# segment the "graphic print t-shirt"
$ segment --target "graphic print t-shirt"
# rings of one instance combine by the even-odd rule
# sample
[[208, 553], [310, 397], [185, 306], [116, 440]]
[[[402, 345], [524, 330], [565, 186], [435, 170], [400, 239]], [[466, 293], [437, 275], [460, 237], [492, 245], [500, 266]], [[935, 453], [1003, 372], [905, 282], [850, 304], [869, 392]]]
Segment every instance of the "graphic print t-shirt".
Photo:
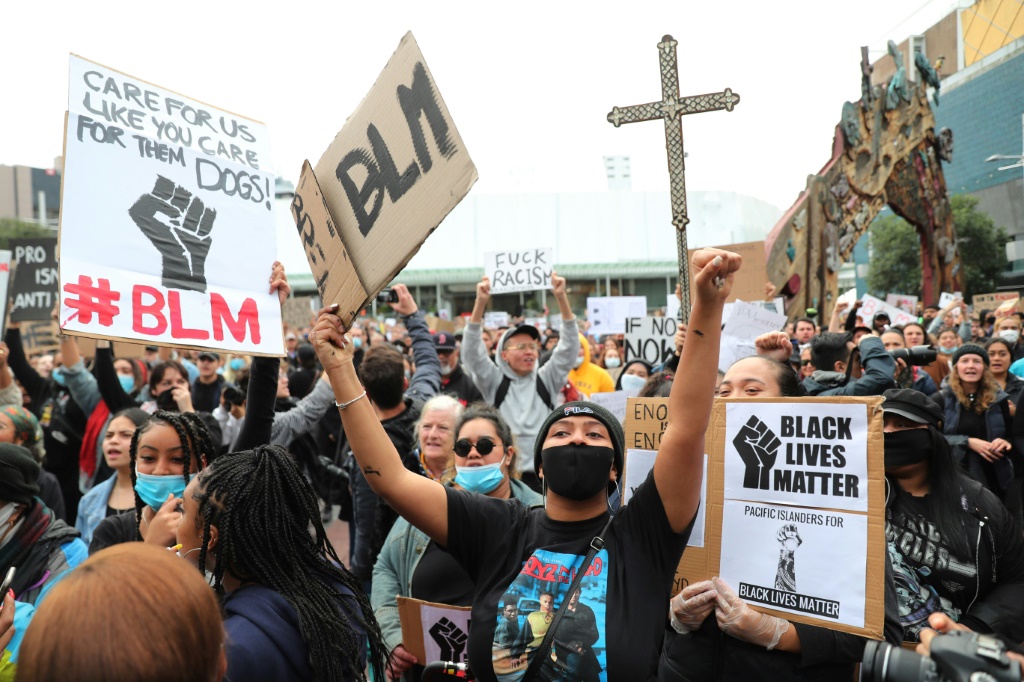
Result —
[[886, 525], [887, 543], [893, 567], [900, 617], [907, 641], [918, 641], [920, 631], [928, 626], [927, 619], [932, 612], [942, 611], [955, 621], [959, 621], [962, 611], [956, 604], [969, 604], [978, 589], [977, 569], [973, 557], [958, 557], [952, 554], [935, 525], [927, 519], [927, 498], [905, 496], [890, 512]]
[[[549, 623], [548, 612], [552, 617], [564, 601], [573, 599], [557, 630], [553, 647], [536, 679], [577, 681], [629, 679], [647, 679], [656, 673], [674, 575], [693, 524], [678, 535], [672, 531], [651, 476], [616, 516], [605, 536], [605, 544], [583, 578], [575, 600], [567, 591], [587, 552], [591, 539], [603, 529], [608, 515], [580, 522], [551, 521], [541, 507], [527, 508], [517, 501], [501, 501], [448, 488], [449, 551], [466, 569], [476, 585], [468, 650], [471, 667], [478, 680], [521, 681]], [[506, 603], [516, 605], [515, 621], [504, 613]]]

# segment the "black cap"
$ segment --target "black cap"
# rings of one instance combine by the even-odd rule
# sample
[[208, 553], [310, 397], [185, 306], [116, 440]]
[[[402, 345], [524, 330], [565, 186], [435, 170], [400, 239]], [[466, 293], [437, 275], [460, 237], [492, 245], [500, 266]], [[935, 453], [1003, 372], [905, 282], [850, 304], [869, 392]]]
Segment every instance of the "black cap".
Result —
[[891, 319], [888, 314], [884, 311], [880, 311], [875, 314], [873, 319], [876, 321], [881, 318], [885, 318], [887, 321], [891, 321]]
[[41, 468], [27, 449], [21, 446], [8, 443], [0, 443], [0, 499], [11, 502], [26, 504], [39, 494], [38, 479]]
[[541, 337], [538, 329], [531, 325], [523, 324], [516, 327], [510, 328], [505, 332], [504, 338], [502, 344], [502, 349], [508, 344], [509, 339], [516, 335], [523, 334], [527, 334], [535, 341], [540, 341]]
[[144, 351], [151, 352], [159, 352], [159, 347], [157, 346], [146, 346]]
[[941, 428], [943, 417], [942, 411], [936, 403], [921, 392], [911, 389], [888, 389], [883, 394], [885, 400], [882, 406], [883, 412], [897, 414], [918, 423], [926, 424], [937, 429]]
[[456, 341], [453, 335], [446, 332], [440, 332], [435, 335], [434, 340], [436, 349], [439, 350], [454, 351], [456, 348]]
[[976, 344], [967, 344], [958, 348], [956, 352], [953, 354], [952, 363], [955, 366], [962, 357], [966, 355], [973, 354], [978, 356], [983, 360], [985, 367], [989, 366], [990, 362], [987, 351], [981, 346]]
[[197, 358], [200, 359], [219, 361], [219, 354], [211, 351], [203, 351], [198, 354]]

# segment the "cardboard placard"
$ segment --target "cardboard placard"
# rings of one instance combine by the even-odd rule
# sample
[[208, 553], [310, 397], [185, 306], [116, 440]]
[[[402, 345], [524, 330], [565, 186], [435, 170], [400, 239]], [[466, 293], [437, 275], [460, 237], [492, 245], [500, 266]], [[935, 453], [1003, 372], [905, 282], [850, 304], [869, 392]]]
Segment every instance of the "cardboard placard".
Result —
[[553, 264], [553, 248], [542, 248], [496, 251], [484, 253], [484, 265], [485, 275], [490, 279], [491, 294], [542, 290], [550, 287]]
[[596, 339], [608, 334], [625, 334], [625, 321], [630, 318], [641, 318], [647, 316], [647, 301], [646, 296], [619, 296], [617, 297], [587, 297], [587, 319], [590, 324], [587, 334]]
[[977, 294], [972, 297], [972, 306], [974, 310], [979, 313], [983, 310], [993, 311], [1006, 301], [1017, 301], [1020, 297], [1020, 293], [1012, 291], [997, 292], [982, 294]]
[[429, 602], [398, 595], [396, 599], [401, 623], [403, 646], [421, 662], [448, 661], [460, 663], [468, 662], [467, 644], [472, 607], [461, 607]]
[[[884, 519], [884, 447], [879, 397], [862, 398], [826, 398], [716, 399], [704, 444], [708, 459], [705, 547], [687, 546], [679, 566], [673, 591], [720, 574], [752, 608], [789, 620], [879, 639], [883, 638], [885, 546]], [[668, 421], [668, 399], [630, 399], [625, 429], [627, 449], [657, 450]], [[815, 479], [819, 486], [827, 474], [830, 494], [834, 480], [840, 480], [840, 491], [854, 491], [856, 496], [830, 495], [827, 507], [795, 505], [793, 491]], [[743, 488], [743, 472], [761, 470], [748, 468], [736, 442], [766, 447], [761, 455], [776, 453], [763, 461], [771, 472], [764, 491], [760, 475], [749, 481], [754, 487]], [[775, 589], [775, 578], [793, 576], [781, 559], [803, 543], [808, 552], [795, 551], [795, 590]], [[739, 467], [741, 497], [726, 495], [729, 476], [735, 476]], [[852, 582], [844, 573], [844, 584], [835, 575], [839, 562], [856, 565], [842, 567], [862, 578]], [[763, 571], [758, 562], [768, 567], [770, 575], [748, 580], [749, 572]], [[829, 598], [837, 589], [858, 603]], [[829, 444], [829, 463], [820, 459], [821, 447]], [[756, 430], [758, 437], [742, 437], [744, 428]], [[844, 444], [840, 463], [834, 446]], [[821, 575], [822, 565], [831, 568], [827, 578]], [[812, 451], [820, 457], [812, 464], [809, 459]], [[852, 511], [863, 504], [867, 511]], [[851, 548], [850, 537], [859, 543]], [[776, 603], [776, 609], [762, 604]], [[812, 426], [810, 416], [818, 417]]]
[[628, 399], [636, 396], [640, 389], [631, 389], [597, 393], [590, 396], [590, 401], [607, 409], [617, 418], [620, 423], [624, 424], [626, 416], [627, 404]]
[[59, 327], [52, 319], [22, 322], [20, 328], [20, 333], [23, 350], [27, 356], [43, 353], [54, 352], [60, 348]]
[[[350, 116], [314, 168], [305, 163], [296, 196], [303, 210], [294, 214], [318, 289], [325, 306], [337, 302], [347, 325], [360, 309], [398, 274], [437, 226], [468, 192], [479, 175], [411, 32], [405, 35], [372, 88]], [[315, 211], [323, 213], [305, 225], [299, 218]]]
[[9, 293], [13, 253], [11, 251], [5, 250], [0, 250], [0, 321], [6, 324], [9, 301]]
[[58, 276], [56, 255], [57, 245], [56, 236], [26, 239], [13, 239], [8, 242], [13, 253], [14, 277], [11, 287], [12, 304], [10, 318], [12, 322], [21, 322], [29, 320], [50, 320], [57, 297]]
[[638, 358], [646, 361], [655, 366], [659, 365], [668, 360], [675, 351], [675, 336], [679, 321], [669, 317], [649, 317], [639, 318], [628, 318], [625, 322], [625, 363]]
[[878, 313], [882, 312], [886, 313], [889, 317], [891, 325], [898, 326], [904, 325], [913, 322], [917, 322], [917, 317], [909, 314], [902, 310], [886, 303], [875, 297], [870, 295], [866, 295], [861, 299], [862, 303], [861, 308], [857, 310], [857, 315], [867, 327], [872, 327], [874, 316]]
[[[742, 257], [742, 268], [735, 274], [733, 284], [727, 302], [732, 302], [737, 300], [752, 301], [758, 301], [764, 299], [766, 282], [768, 282], [767, 261], [764, 241], [759, 241], [717, 246], [715, 248], [736, 253]], [[693, 254], [697, 249], [689, 249], [688, 258], [692, 263]]]
[[316, 307], [316, 297], [312, 296], [293, 296], [286, 299], [282, 307], [282, 314], [285, 325], [298, 330], [304, 327], [312, 327], [315, 323], [315, 318], [318, 307]]
[[916, 314], [918, 300], [917, 296], [889, 293], [886, 297], [886, 303], [900, 309], [909, 314], [914, 315]]
[[[116, 341], [111, 344], [114, 358], [131, 358], [140, 359], [145, 357], [145, 351], [146, 345], [136, 344], [120, 341]], [[75, 337], [81, 356], [85, 358], [93, 358], [96, 354], [96, 339], [88, 337]]]
[[267, 128], [261, 123], [224, 111], [81, 58], [71, 56], [59, 236], [60, 326], [69, 334], [168, 346], [215, 349], [248, 354], [283, 355], [279, 299], [268, 290], [268, 280], [277, 257], [273, 203], [274, 176]]

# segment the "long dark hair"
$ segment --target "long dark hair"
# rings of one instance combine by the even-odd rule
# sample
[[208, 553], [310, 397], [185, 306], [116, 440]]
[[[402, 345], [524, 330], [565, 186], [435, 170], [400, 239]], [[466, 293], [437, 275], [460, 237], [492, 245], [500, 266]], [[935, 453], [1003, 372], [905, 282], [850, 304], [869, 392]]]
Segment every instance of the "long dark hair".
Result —
[[198, 504], [197, 529], [202, 523], [202, 544], [198, 560], [200, 572], [206, 569], [211, 526], [217, 526], [216, 566], [213, 570], [215, 590], [223, 596], [225, 572], [237, 578], [253, 581], [279, 593], [294, 609], [315, 680], [323, 682], [347, 678], [364, 679], [362, 657], [367, 649], [363, 633], [369, 638], [369, 661], [373, 679], [383, 679], [387, 648], [368, 599], [357, 578], [345, 568], [325, 533], [316, 494], [286, 450], [276, 445], [265, 445], [223, 456], [201, 473], [194, 498]]
[[[931, 456], [929, 462], [929, 492], [926, 498], [928, 520], [938, 529], [943, 541], [955, 556], [964, 560], [972, 558], [972, 548], [963, 523], [966, 514], [964, 500], [968, 509], [974, 509], [976, 501], [968, 486], [969, 479], [963, 474], [953, 457], [944, 435], [933, 427], [928, 426], [932, 441]], [[904, 505], [908, 495], [892, 476], [887, 475], [887, 510], [899, 505]]]

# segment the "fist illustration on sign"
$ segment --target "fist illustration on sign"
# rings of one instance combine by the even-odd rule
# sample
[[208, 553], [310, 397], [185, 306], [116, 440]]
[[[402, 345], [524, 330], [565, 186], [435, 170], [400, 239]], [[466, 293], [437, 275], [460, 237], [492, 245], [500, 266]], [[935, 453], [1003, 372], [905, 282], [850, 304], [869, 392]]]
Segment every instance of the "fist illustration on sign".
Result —
[[439, 646], [441, 659], [445, 661], [462, 662], [463, 658], [462, 653], [466, 646], [468, 635], [454, 623], [444, 616], [429, 629], [429, 634]]
[[751, 416], [747, 423], [742, 427], [734, 439], [733, 444], [745, 465], [743, 487], [747, 488], [769, 490], [769, 471], [774, 465], [781, 442], [763, 421], [755, 416]]
[[776, 589], [793, 593], [796, 592], [795, 558], [794, 552], [802, 543], [796, 524], [786, 524], [777, 531], [777, 539], [780, 544], [780, 553], [775, 584]]
[[205, 206], [202, 200], [193, 196], [191, 192], [162, 176], [158, 176], [152, 191], [141, 196], [128, 211], [134, 222], [160, 252], [162, 259], [162, 284], [169, 288], [202, 292], [206, 292], [205, 263], [212, 242], [210, 237], [217, 210]]

